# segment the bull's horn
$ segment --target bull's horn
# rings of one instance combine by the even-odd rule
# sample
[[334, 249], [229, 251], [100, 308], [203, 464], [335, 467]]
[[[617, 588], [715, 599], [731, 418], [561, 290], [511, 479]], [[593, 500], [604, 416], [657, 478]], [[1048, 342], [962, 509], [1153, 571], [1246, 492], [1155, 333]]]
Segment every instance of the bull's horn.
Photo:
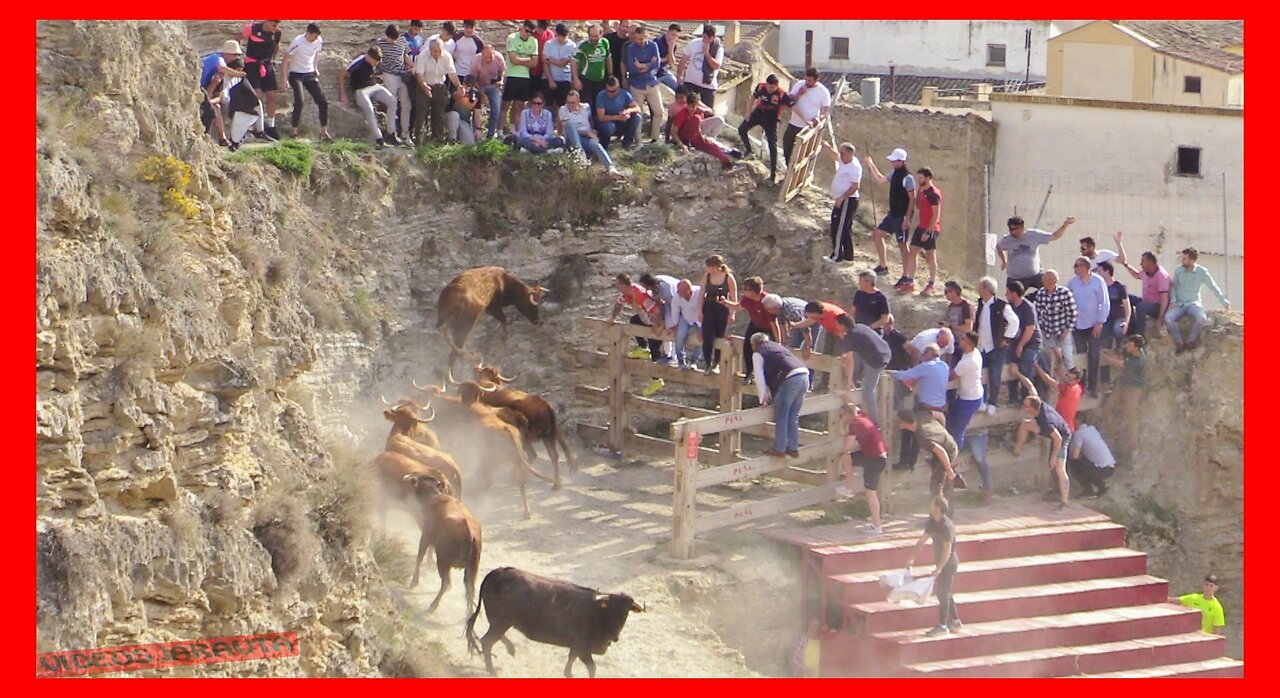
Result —
[[477, 383], [477, 387], [481, 390], [485, 392], [495, 392], [499, 386], [490, 384], [489, 387], [486, 387]]
[[640, 604], [633, 600], [632, 599], [631, 612], [646, 612], [646, 607]]
[[391, 406], [392, 406], [396, 403], [392, 403], [385, 398], [385, 394], [380, 394], [380, 397], [384, 405]]
[[[419, 418], [419, 423], [429, 423], [435, 420], [435, 413], [433, 408], [431, 408], [430, 417], [424, 418]], [[425, 415], [427, 408], [425, 407], [420, 411]]]
[[[428, 387], [417, 384], [416, 379], [411, 379], [411, 383], [413, 387], [419, 390], [424, 392], [428, 391]], [[430, 386], [433, 387], [435, 386]]]
[[518, 379], [520, 374], [518, 371], [516, 374], [510, 377], [503, 376], [499, 372], [498, 376], [499, 380], [509, 383], [513, 382]]
[[607, 594], [597, 593], [595, 597], [595, 602], [599, 602], [607, 600], [610, 596]]
[[452, 375], [451, 370], [451, 366], [447, 371], [447, 376], [448, 382], [455, 385], [460, 384], [456, 380]]

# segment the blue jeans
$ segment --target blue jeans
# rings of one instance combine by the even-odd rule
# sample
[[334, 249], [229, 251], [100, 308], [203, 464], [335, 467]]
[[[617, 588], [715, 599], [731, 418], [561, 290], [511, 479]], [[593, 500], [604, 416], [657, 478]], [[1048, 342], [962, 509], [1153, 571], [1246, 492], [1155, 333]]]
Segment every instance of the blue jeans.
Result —
[[499, 118], [502, 108], [502, 90], [496, 86], [490, 86], [482, 89], [481, 91], [485, 96], [489, 105], [489, 120], [486, 137], [490, 139], [495, 137]]
[[1002, 380], [1002, 374], [1003, 368], [1008, 358], [1008, 349], [997, 346], [989, 352], [983, 352], [981, 356], [987, 375], [987, 381], [984, 387], [983, 401], [994, 406], [998, 402], [999, 390]]
[[1160, 306], [1159, 302], [1140, 302], [1137, 306], [1137, 310], [1133, 330], [1135, 333], [1145, 335], [1146, 323], [1148, 318], [1155, 318], [1159, 316], [1159, 312]]
[[1185, 315], [1192, 319], [1192, 326], [1186, 337], [1186, 342], [1195, 342], [1207, 320], [1204, 309], [1200, 304], [1185, 304], [1176, 306], [1171, 305], [1166, 312], [1165, 323], [1173, 340], [1179, 345], [1183, 342], [1181, 329], [1178, 320]]
[[991, 489], [989, 466], [986, 459], [988, 440], [987, 430], [983, 429], [975, 432], [966, 439], [966, 443], [978, 469], [982, 483], [982, 489], [987, 490]]
[[1086, 377], [1087, 389], [1092, 393], [1097, 391], [1100, 372], [1100, 353], [1103, 345], [1107, 340], [1104, 326], [1102, 335], [1097, 337], [1093, 336], [1092, 328], [1082, 330], [1078, 329], [1074, 330], [1074, 345], [1085, 347], [1087, 355], [1087, 373]]
[[698, 326], [687, 321], [684, 317], [680, 317], [677, 322], [677, 330], [673, 348], [673, 353], [677, 358], [681, 367], [691, 365], [697, 360], [694, 355], [686, 353], [685, 348], [690, 331], [698, 327]]
[[[1016, 358], [1016, 363], [1023, 376], [1034, 382], [1036, 378], [1035, 366], [1041, 349], [1024, 348], [1021, 358]], [[1010, 396], [1015, 406], [1021, 405], [1022, 401], [1026, 396], [1020, 381], [1015, 381], [1010, 388]], [[1016, 351], [1015, 348], [1009, 351]]]
[[862, 387], [862, 405], [864, 410], [875, 424], [879, 426], [880, 422], [877, 399], [877, 388], [883, 366], [862, 361], [860, 376]]
[[675, 92], [679, 86], [673, 73], [669, 71], [663, 71], [661, 74], [657, 75], [658, 82]]
[[799, 451], [799, 415], [808, 385], [807, 377], [803, 374], [797, 374], [784, 380], [772, 397], [775, 410], [775, 439], [774, 448], [778, 451]]
[[528, 138], [517, 138], [518, 146], [537, 154], [545, 153], [551, 149], [562, 148], [565, 143], [563, 138], [556, 136], [545, 138], [547, 144], [546, 148], [541, 147]]
[[613, 167], [613, 162], [607, 152], [596, 138], [580, 134], [575, 128], [570, 127], [565, 129], [564, 139], [567, 145], [574, 148], [579, 148], [607, 167]]
[[622, 144], [624, 148], [628, 148], [635, 144], [638, 139], [638, 134], [642, 119], [640, 113], [633, 113], [626, 122], [610, 121], [602, 121], [597, 124], [597, 130], [602, 146], [607, 149], [613, 137], [622, 132]]
[[958, 449], [963, 448], [966, 439], [965, 432], [970, 422], [976, 413], [982, 401], [978, 399], [971, 400], [955, 399], [947, 415], [947, 429], [956, 443]]

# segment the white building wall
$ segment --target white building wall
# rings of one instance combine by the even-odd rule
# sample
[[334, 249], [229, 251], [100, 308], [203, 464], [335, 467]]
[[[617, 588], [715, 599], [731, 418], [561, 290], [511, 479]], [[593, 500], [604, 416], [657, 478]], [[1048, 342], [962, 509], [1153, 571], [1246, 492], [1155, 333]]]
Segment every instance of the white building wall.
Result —
[[[989, 245], [1006, 232], [1005, 220], [1017, 212], [1029, 225], [1052, 231], [1070, 214], [1079, 219], [1064, 239], [1041, 248], [1044, 266], [1069, 274], [1080, 236], [1092, 236], [1101, 248], [1114, 248], [1112, 233], [1123, 229], [1126, 250], [1135, 266], [1142, 251], [1153, 250], [1168, 269], [1178, 264], [1178, 251], [1190, 245], [1201, 251], [1200, 262], [1208, 267], [1237, 310], [1243, 310], [1243, 113], [1196, 113], [1192, 110], [1042, 103], [994, 98], [991, 117], [997, 129], [995, 164], [990, 179]], [[1201, 177], [1175, 175], [1178, 147], [1201, 147]], [[1220, 306], [1208, 292], [1204, 299], [1208, 309]], [[987, 261], [998, 263], [992, 250]], [[1003, 280], [997, 265], [992, 274]]]
[[[805, 31], [814, 31], [813, 64], [821, 70], [855, 72], [886, 72], [891, 61], [901, 74], [991, 78], [1003, 80], [1024, 79], [1026, 72], [1025, 30], [1032, 29], [1031, 74], [1032, 80], [1045, 80], [1047, 39], [1070, 28], [1074, 24], [1042, 20], [783, 20], [780, 25], [779, 60], [788, 67], [804, 66]], [[1004, 44], [1006, 48], [1005, 67], [987, 66], [987, 44]], [[844, 60], [831, 58], [832, 37], [848, 37], [849, 58]]]

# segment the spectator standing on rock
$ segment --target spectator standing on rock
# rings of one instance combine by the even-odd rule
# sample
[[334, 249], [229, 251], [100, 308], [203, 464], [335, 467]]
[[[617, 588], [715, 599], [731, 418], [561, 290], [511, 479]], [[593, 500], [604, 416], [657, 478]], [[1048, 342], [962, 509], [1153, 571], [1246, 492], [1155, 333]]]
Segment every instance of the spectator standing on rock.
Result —
[[254, 89], [260, 101], [265, 101], [264, 124], [264, 134], [274, 140], [279, 140], [280, 136], [275, 126], [276, 96], [278, 89], [277, 77], [272, 63], [275, 57], [282, 39], [282, 33], [279, 27], [281, 20], [276, 19], [247, 24], [243, 29], [242, 36], [246, 41], [244, 61], [246, 74], [245, 78]]
[[937, 240], [941, 233], [942, 195], [939, 188], [933, 183], [933, 173], [930, 167], [920, 167], [916, 173], [916, 208], [919, 213], [918, 225], [914, 229], [904, 264], [904, 282], [896, 289], [900, 295], [914, 292], [914, 275], [917, 261], [918, 251], [922, 250], [929, 269], [929, 281], [919, 295], [930, 296], [936, 292], [935, 283], [938, 268], [936, 252]]
[[832, 246], [832, 253], [827, 259], [832, 262], [840, 262], [853, 261], [852, 224], [859, 203], [862, 168], [855, 155], [856, 149], [850, 142], [840, 144], [838, 153], [825, 142], [822, 147], [832, 153], [835, 169], [830, 189], [831, 194], [834, 198], [830, 224], [830, 231]]
[[908, 243], [911, 236], [913, 215], [915, 210], [915, 179], [906, 166], [908, 154], [905, 149], [897, 148], [886, 158], [892, 163], [892, 170], [887, 178], [880, 173], [869, 154], [864, 158], [874, 179], [881, 184], [889, 183], [889, 210], [872, 234], [877, 251], [879, 263], [875, 270], [877, 275], [888, 274], [887, 262], [886, 236], [893, 235], [897, 242], [904, 269], [904, 273], [895, 284], [895, 288], [902, 287], [907, 280], [905, 271], [908, 255]]
[[[840, 415], [846, 426], [846, 434], [842, 450], [841, 467], [844, 481], [835, 487], [837, 496], [847, 498], [853, 496], [853, 467], [863, 467], [863, 491], [867, 499], [871, 522], [861, 530], [870, 535], [883, 534], [878, 489], [880, 477], [888, 465], [887, 450], [881, 432], [870, 416], [857, 405], [847, 403], [841, 407]], [[852, 451], [856, 441], [859, 451]]]
[[[471, 69], [471, 76], [482, 97], [488, 111], [488, 123], [485, 138], [493, 138], [499, 135], [499, 124], [503, 117], [503, 91], [506, 72], [506, 63], [501, 53], [494, 50], [492, 44], [485, 44], [480, 55], [473, 63]], [[419, 123], [416, 116], [414, 124]], [[421, 136], [415, 132], [415, 137]]]
[[753, 352], [750, 348], [751, 337], [757, 333], [764, 333], [770, 339], [777, 341], [781, 338], [779, 331], [776, 314], [765, 307], [763, 301], [765, 294], [763, 280], [757, 276], [744, 278], [742, 285], [742, 292], [738, 302], [734, 304], [726, 299], [719, 302], [734, 310], [741, 309], [745, 310], [749, 317], [749, 322], [744, 334], [744, 367], [747, 384], [753, 380]]
[[1049, 463], [1051, 471], [1050, 477], [1057, 480], [1057, 486], [1045, 494], [1047, 500], [1058, 496], [1059, 502], [1054, 511], [1060, 511], [1067, 506], [1069, 495], [1069, 481], [1065, 467], [1071, 436], [1071, 429], [1065, 420], [1056, 410], [1045, 403], [1036, 395], [1030, 395], [1023, 402], [1023, 410], [1027, 417], [1019, 427], [1015, 443], [1012, 449], [1013, 456], [1019, 456], [1028, 436], [1033, 433], [1050, 439], [1050, 452]]
[[978, 346], [987, 376], [987, 382], [984, 388], [984, 406], [988, 415], [994, 415], [1002, 383], [1003, 369], [1014, 341], [1018, 338], [1020, 325], [1019, 318], [1010, 304], [996, 296], [996, 281], [990, 277], [983, 277], [978, 284], [979, 303], [974, 318], [974, 327], [979, 336]]
[[771, 340], [762, 332], [751, 336], [750, 344], [754, 353], [753, 361], [755, 381], [760, 405], [774, 404], [775, 435], [773, 447], [764, 449], [764, 455], [778, 457], [785, 456], [799, 458], [799, 419], [808, 385], [807, 369], [802, 361], [781, 344]]
[[1216, 596], [1219, 586], [1217, 576], [1211, 573], [1204, 578], [1202, 585], [1202, 593], [1193, 593], [1178, 597], [1178, 601], [1184, 606], [1199, 609], [1202, 613], [1202, 631], [1210, 634], [1223, 635], [1225, 628], [1225, 618], [1223, 608]]
[[[423, 34], [424, 23], [419, 19], [410, 20], [407, 30], [403, 35], [406, 43], [405, 64], [410, 73], [414, 73], [416, 66], [416, 61], [426, 47], [426, 38]], [[413, 125], [419, 123], [420, 115], [425, 113], [424, 109], [428, 109], [426, 97], [422, 93], [415, 77], [411, 74], [407, 80], [410, 93], [411, 106], [410, 111], [411, 137], [418, 141], [421, 134], [412, 132]]]
[[777, 126], [781, 119], [782, 107], [794, 105], [794, 101], [788, 93], [780, 88], [777, 74], [769, 74], [765, 81], [757, 86], [752, 94], [744, 120], [738, 129], [739, 137], [743, 144], [744, 157], [751, 157], [752, 153], [749, 134], [752, 129], [758, 126], [762, 128], [770, 159], [770, 182], [776, 181], [778, 159]]
[[[1230, 310], [1230, 301], [1216, 283], [1207, 269], [1197, 263], [1198, 251], [1193, 246], [1181, 250], [1181, 265], [1174, 270], [1170, 306], [1165, 316], [1165, 324], [1176, 346], [1176, 354], [1195, 348], [1198, 344], [1199, 335], [1206, 321], [1205, 311], [1201, 302], [1201, 288], [1207, 285], [1226, 309]], [[1185, 315], [1190, 317], [1192, 321], [1191, 328], [1184, 343], [1179, 319]]]
[[963, 448], [966, 441], [966, 430], [982, 403], [983, 392], [981, 378], [983, 366], [980, 352], [977, 350], [978, 338], [977, 333], [970, 331], [956, 334], [959, 359], [951, 371], [951, 377], [957, 381], [956, 398], [952, 402], [946, 418], [947, 428], [959, 448]]
[[582, 104], [577, 90], [570, 90], [566, 97], [567, 103], [559, 109], [559, 128], [567, 146], [579, 149], [599, 162], [611, 172], [616, 172], [613, 161], [601, 144], [597, 132], [591, 127], [590, 108]]
[[1042, 287], [1042, 270], [1038, 247], [1060, 238], [1065, 234], [1069, 226], [1076, 222], [1076, 217], [1068, 216], [1062, 225], [1052, 233], [1036, 229], [1027, 230], [1021, 217], [1015, 216], [1008, 219], [1008, 233], [997, 242], [996, 250], [1001, 262], [1001, 270], [1007, 271], [1007, 280], [1019, 280], [1026, 289]]
[[661, 63], [656, 75], [658, 81], [673, 92], [678, 89], [679, 84], [675, 76], [675, 71], [678, 64], [677, 54], [679, 37], [681, 30], [680, 24], [669, 24], [666, 31], [655, 37], [654, 42], [658, 47], [661, 58]]
[[677, 81], [681, 82], [687, 93], [699, 93], [701, 102], [714, 109], [715, 94], [718, 87], [718, 72], [724, 60], [724, 47], [717, 38], [715, 28], [710, 25], [704, 25], [701, 40], [692, 41], [688, 44], [681, 58], [677, 71]]
[[[1021, 281], [1009, 280], [1006, 284], [1006, 300], [1012, 308], [1018, 319], [1020, 334], [1011, 349], [1010, 361], [1013, 375], [1017, 382], [1010, 385], [1010, 397], [1013, 404], [1021, 404], [1023, 396], [1037, 394], [1031, 379], [1035, 374], [1035, 369], [1041, 345], [1041, 338], [1037, 322], [1037, 310], [1035, 305], [1024, 298], [1025, 288]], [[993, 401], [998, 397], [998, 388], [992, 394]], [[1020, 393], [1016, 383], [1021, 383], [1022, 388]]]
[[639, 107], [629, 92], [621, 89], [618, 77], [610, 76], [606, 81], [606, 89], [595, 96], [595, 111], [597, 128], [602, 146], [607, 150], [612, 139], [621, 133], [623, 150], [635, 147], [642, 118]]
[[952, 333], [956, 338], [973, 329], [974, 320], [972, 304], [963, 297], [963, 289], [959, 282], [952, 280], [944, 283], [944, 296], [948, 302], [942, 322]]
[[1068, 369], [1074, 367], [1074, 349], [1073, 334], [1078, 312], [1073, 294], [1066, 288], [1059, 285], [1057, 272], [1051, 269], [1044, 272], [1042, 276], [1044, 286], [1035, 294], [1035, 306], [1043, 343], [1041, 352], [1047, 360], [1049, 372], [1053, 375], [1059, 375], [1059, 364]]
[[700, 310], [702, 303], [702, 287], [691, 283], [688, 279], [682, 279], [677, 286], [677, 294], [672, 300], [676, 320], [673, 353], [678, 362], [678, 367], [685, 370], [695, 368], [696, 358], [690, 353], [686, 353], [685, 348], [689, 334], [695, 329], [701, 330]]
[[377, 40], [376, 44], [383, 54], [379, 68], [383, 84], [396, 98], [399, 109], [399, 119], [395, 112], [387, 112], [388, 131], [394, 130], [396, 140], [405, 142], [411, 148], [413, 144], [411, 129], [411, 95], [408, 82], [415, 80], [404, 62], [408, 47], [406, 38], [400, 34], [397, 25], [389, 24], [385, 30], [385, 36]]
[[889, 303], [886, 295], [876, 287], [876, 275], [873, 271], [863, 270], [858, 274], [858, 288], [855, 292], [850, 310], [853, 314], [855, 323], [869, 326], [879, 334], [889, 319], [890, 313]]
[[306, 32], [295, 37], [286, 50], [281, 69], [286, 75], [292, 92], [293, 102], [291, 121], [291, 136], [297, 138], [303, 105], [303, 90], [305, 89], [317, 106], [321, 139], [332, 140], [327, 128], [328, 118], [328, 104], [320, 84], [317, 58], [323, 44], [320, 27], [314, 22], [307, 26]]
[[[341, 72], [339, 83], [341, 103], [345, 106], [349, 106], [350, 102], [346, 92], [346, 82], [348, 77], [358, 109], [364, 117], [368, 126], [370, 135], [378, 148], [384, 147], [385, 143], [374, 108], [374, 102], [382, 104], [389, 115], [394, 115], [397, 105], [395, 96], [380, 83], [376, 81], [374, 72], [381, 60], [381, 52], [377, 46], [373, 46], [346, 66]], [[388, 134], [388, 138], [394, 138], [394, 134]]]
[[632, 31], [631, 41], [624, 45], [624, 64], [625, 70], [623, 87], [629, 91], [638, 104], [648, 104], [651, 119], [650, 130], [650, 143], [656, 143], [662, 132], [663, 123], [666, 118], [666, 111], [658, 86], [657, 73], [661, 64], [661, 54], [657, 44], [647, 38], [646, 28], [637, 24]]
[[1074, 324], [1073, 345], [1086, 349], [1087, 365], [1086, 381], [1090, 397], [1099, 398], [1098, 386], [1100, 369], [1100, 352], [1105, 341], [1104, 328], [1111, 312], [1110, 297], [1104, 279], [1091, 271], [1092, 265], [1088, 257], [1080, 256], [1074, 263], [1074, 276], [1066, 282], [1076, 304], [1077, 316]]
[[602, 26], [605, 33], [603, 38], [609, 45], [610, 70], [609, 74], [620, 79], [624, 72], [623, 59], [623, 50], [631, 35], [631, 20], [619, 20], [616, 28], [611, 28], [612, 20], [602, 20]]
[[537, 20], [533, 36], [537, 45], [537, 50], [534, 63], [530, 65], [531, 90], [530, 97], [543, 93], [545, 100], [549, 103], [554, 101], [554, 97], [545, 82], [547, 75], [544, 69], [545, 65], [545, 45], [554, 40], [555, 36], [550, 20]]
[[578, 49], [577, 45], [568, 39], [569, 28], [563, 23], [558, 23], [555, 28], [555, 38], [545, 43], [542, 48], [544, 65], [543, 72], [546, 81], [549, 109], [557, 114], [560, 107], [567, 103], [568, 92], [573, 88], [573, 82], [576, 69], [574, 57]]
[[[601, 26], [597, 24], [588, 25], [588, 39], [578, 45], [574, 64], [577, 80], [575, 86], [588, 102], [593, 102], [598, 94], [606, 89], [605, 81], [612, 73], [612, 62], [610, 51], [610, 43], [603, 39]], [[594, 108], [594, 104], [589, 104], [588, 108]]]
[[959, 561], [956, 552], [956, 528], [949, 515], [949, 499], [936, 495], [931, 502], [929, 513], [924, 532], [913, 549], [908, 564], [908, 570], [923, 548], [927, 540], [932, 538], [935, 552], [935, 569], [927, 576], [936, 576], [934, 590], [939, 606], [939, 624], [926, 632], [926, 636], [936, 636], [959, 630], [963, 626], [957, 614], [952, 591]]
[[1115, 267], [1111, 262], [1105, 261], [1097, 264], [1096, 271], [1106, 284], [1110, 307], [1109, 313], [1103, 331], [1104, 344], [1103, 348], [1119, 347], [1131, 328], [1130, 321], [1135, 310], [1132, 306], [1126, 286], [1115, 277]]
[[788, 167], [792, 166], [792, 153], [797, 136], [806, 126], [816, 126], [820, 119], [827, 115], [831, 106], [831, 96], [827, 87], [819, 81], [819, 71], [811, 67], [806, 69], [804, 79], [796, 84], [790, 91], [790, 95], [794, 102], [792, 106], [788, 126], [783, 135], [783, 151]]
[[[429, 99], [429, 111], [432, 139], [439, 143], [444, 143], [446, 136], [446, 114], [449, 97], [453, 90], [460, 85], [452, 56], [444, 50], [444, 46], [439, 38], [432, 38], [427, 41], [427, 53], [420, 56], [415, 67], [415, 75], [422, 92]], [[414, 131], [422, 131], [422, 126], [414, 126]]]
[[226, 94], [226, 78], [244, 78], [245, 72], [231, 67], [232, 61], [244, 65], [240, 59], [242, 52], [237, 40], [226, 40], [219, 51], [202, 57], [202, 70], [200, 84], [202, 91], [201, 118], [203, 127], [206, 133], [212, 123], [219, 136], [219, 145], [229, 145], [223, 117], [223, 99], [230, 99]]
[[[845, 374], [859, 381], [861, 390], [861, 403], [864, 411], [877, 426], [880, 422], [877, 397], [880, 374], [888, 364], [892, 357], [890, 347], [878, 333], [866, 325], [856, 324], [850, 316], [842, 315], [836, 319], [843, 333], [833, 352], [841, 361]], [[856, 355], [860, 369], [855, 369], [853, 360]]]
[[533, 20], [524, 20], [517, 30], [507, 37], [506, 76], [502, 97], [506, 108], [499, 123], [499, 130], [505, 132], [508, 124], [508, 112], [511, 117], [511, 134], [517, 129], [514, 122], [518, 119], [525, 107], [525, 102], [531, 98], [534, 89], [531, 77], [531, 67], [535, 65], [539, 52], [538, 40], [533, 36], [535, 26]]
[[[1160, 265], [1154, 253], [1147, 251], [1141, 255], [1140, 268], [1136, 269], [1125, 261], [1123, 265], [1132, 277], [1142, 281], [1142, 295], [1135, 314], [1133, 332], [1137, 334], [1146, 334], [1146, 319], [1152, 317], [1157, 319], [1151, 330], [1152, 336], [1158, 336], [1164, 324], [1171, 297], [1172, 278], [1169, 272]], [[1117, 233], [1117, 243], [1121, 250], [1120, 255], [1124, 258], [1124, 252], [1121, 235]]]
[[1107, 489], [1106, 481], [1114, 474], [1116, 461], [1098, 429], [1082, 420], [1074, 431], [1071, 440], [1067, 467], [1070, 477], [1080, 483], [1082, 487], [1081, 496], [1088, 499], [1094, 499], [1106, 493]]
[[1108, 399], [1107, 407], [1110, 408], [1113, 401], [1118, 404], [1121, 438], [1118, 450], [1125, 465], [1133, 464], [1137, 457], [1138, 441], [1138, 404], [1145, 391], [1147, 358], [1144, 350], [1145, 338], [1139, 334], [1127, 336], [1124, 343], [1122, 355], [1105, 349], [1102, 355], [1102, 362], [1123, 369], [1116, 388]]
[[463, 35], [455, 37], [455, 44], [451, 52], [453, 56], [456, 70], [459, 80], [465, 84], [476, 84], [473, 78], [472, 67], [486, 44], [476, 32], [476, 20], [463, 20]]
[[544, 96], [540, 93], [535, 95], [521, 114], [517, 130], [514, 137], [515, 145], [537, 154], [545, 153], [549, 150], [564, 147], [564, 139], [555, 135], [554, 121], [551, 111], [544, 109]]
[[[720, 350], [714, 346], [717, 340], [724, 338], [735, 314], [731, 305], [737, 303], [738, 293], [737, 283], [731, 269], [720, 255], [712, 255], [704, 260], [705, 272], [702, 285], [703, 293], [702, 309], [698, 320], [702, 327], [702, 348], [705, 370], [708, 375], [719, 375]], [[728, 301], [727, 305], [720, 301]]]

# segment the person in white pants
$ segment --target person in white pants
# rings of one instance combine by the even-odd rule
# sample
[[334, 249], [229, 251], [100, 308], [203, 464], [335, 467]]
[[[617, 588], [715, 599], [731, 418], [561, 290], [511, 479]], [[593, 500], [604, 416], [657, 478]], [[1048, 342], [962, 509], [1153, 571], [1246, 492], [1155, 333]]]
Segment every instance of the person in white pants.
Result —
[[250, 130], [262, 131], [264, 122], [262, 105], [250, 83], [245, 80], [240, 80], [228, 90], [226, 101], [231, 112], [229, 139], [229, 147], [232, 152], [238, 149]]
[[411, 117], [411, 102], [410, 81], [414, 80], [412, 73], [412, 59], [406, 60], [408, 45], [406, 37], [400, 35], [397, 25], [391, 24], [385, 28], [385, 38], [377, 40], [376, 44], [383, 54], [379, 66], [384, 87], [396, 98], [400, 108], [398, 127], [393, 126], [396, 115], [394, 110], [388, 112], [388, 130], [395, 130], [397, 139], [402, 141], [409, 140], [408, 145], [412, 146], [410, 133]]
[[[374, 72], [381, 61], [381, 52], [375, 45], [365, 53], [358, 57], [342, 70], [339, 82], [341, 99], [343, 106], [350, 106], [344, 78], [349, 77], [358, 108], [364, 116], [377, 146], [382, 148], [385, 144], [372, 103], [377, 102], [386, 107], [389, 121], [393, 121], [397, 106], [397, 101], [394, 95], [381, 84], [375, 81]], [[390, 132], [387, 137], [393, 145], [399, 143]]]
[[461, 85], [454, 89], [453, 98], [453, 106], [446, 114], [446, 134], [449, 139], [463, 144], [472, 145], [476, 143], [475, 111], [479, 95], [475, 88]]

